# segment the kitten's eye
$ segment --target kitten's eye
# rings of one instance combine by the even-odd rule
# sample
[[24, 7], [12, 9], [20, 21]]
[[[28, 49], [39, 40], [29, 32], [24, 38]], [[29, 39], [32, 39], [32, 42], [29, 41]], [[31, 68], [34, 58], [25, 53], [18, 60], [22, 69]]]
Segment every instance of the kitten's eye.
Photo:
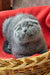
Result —
[[22, 28], [18, 28], [18, 30], [22, 30]]
[[32, 28], [32, 25], [29, 25], [28, 28]]
[[35, 19], [33, 23], [37, 25], [38, 25], [38, 21], [36, 20]]

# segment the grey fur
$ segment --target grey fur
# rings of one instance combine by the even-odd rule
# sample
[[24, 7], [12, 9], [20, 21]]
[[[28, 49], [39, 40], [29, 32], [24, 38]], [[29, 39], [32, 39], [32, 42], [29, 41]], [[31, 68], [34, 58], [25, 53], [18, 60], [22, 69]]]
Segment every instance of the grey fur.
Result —
[[47, 52], [47, 48], [45, 40], [42, 33], [42, 30], [38, 21], [34, 16], [27, 14], [18, 14], [18, 15], [11, 17], [5, 20], [3, 24], [3, 35], [7, 41], [8, 41], [10, 45], [12, 50], [12, 54], [17, 58], [23, 57], [30, 56], [36, 53], [42, 53]]

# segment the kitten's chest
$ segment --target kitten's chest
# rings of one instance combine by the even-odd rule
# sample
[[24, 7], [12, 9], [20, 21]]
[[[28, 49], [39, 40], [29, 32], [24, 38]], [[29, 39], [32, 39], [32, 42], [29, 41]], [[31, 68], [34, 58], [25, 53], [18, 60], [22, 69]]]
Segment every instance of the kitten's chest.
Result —
[[20, 54], [20, 53], [23, 54], [21, 53], [26, 54], [28, 53], [29, 54], [33, 54], [37, 52], [38, 52], [38, 51], [41, 46], [41, 41], [35, 43], [34, 42], [25, 44], [24, 45], [18, 44], [14, 44], [13, 48], [12, 46], [12, 50], [13, 50]]

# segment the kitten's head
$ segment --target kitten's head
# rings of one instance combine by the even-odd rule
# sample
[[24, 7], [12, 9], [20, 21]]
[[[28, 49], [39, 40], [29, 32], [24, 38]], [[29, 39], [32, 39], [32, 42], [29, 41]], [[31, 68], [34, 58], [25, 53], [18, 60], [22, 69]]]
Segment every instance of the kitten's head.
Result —
[[33, 19], [28, 17], [26, 18], [21, 19], [15, 26], [14, 29], [14, 38], [15, 42], [23, 44], [31, 42], [36, 40], [37, 39], [38, 39], [41, 29], [40, 25], [39, 24], [38, 20], [33, 17]]

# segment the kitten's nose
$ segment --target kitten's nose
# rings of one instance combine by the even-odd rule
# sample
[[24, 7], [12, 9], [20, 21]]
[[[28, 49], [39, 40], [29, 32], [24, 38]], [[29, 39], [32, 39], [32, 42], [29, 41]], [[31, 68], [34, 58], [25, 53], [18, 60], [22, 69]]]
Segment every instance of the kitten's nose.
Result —
[[28, 30], [26, 29], [23, 31], [26, 32]]

